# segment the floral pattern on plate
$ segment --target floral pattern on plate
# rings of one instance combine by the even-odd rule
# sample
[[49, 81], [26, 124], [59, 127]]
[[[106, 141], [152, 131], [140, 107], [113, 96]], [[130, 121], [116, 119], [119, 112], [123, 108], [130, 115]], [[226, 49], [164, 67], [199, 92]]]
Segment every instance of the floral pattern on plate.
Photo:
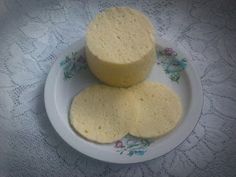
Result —
[[187, 62], [185, 58], [183, 58], [179, 59], [178, 56], [177, 52], [171, 48], [166, 48], [157, 52], [158, 59], [157, 64], [161, 64], [166, 74], [168, 74], [170, 79], [175, 82], [179, 83], [180, 75], [181, 77], [181, 72], [186, 68], [187, 64]]
[[127, 136], [120, 140], [116, 141], [114, 145], [114, 147], [116, 150], [116, 152], [120, 153], [120, 155], [126, 154], [127, 155], [131, 157], [131, 156], [136, 155], [140, 156], [144, 155], [150, 145], [152, 141], [147, 139], [144, 139], [136, 138], [132, 136]]
[[79, 52], [72, 52], [72, 55], [70, 56], [66, 56], [64, 60], [60, 63], [60, 66], [63, 67], [64, 73], [64, 79], [66, 80], [71, 78], [77, 73], [82, 70], [84, 70], [88, 68], [87, 62], [85, 56], [80, 54]]

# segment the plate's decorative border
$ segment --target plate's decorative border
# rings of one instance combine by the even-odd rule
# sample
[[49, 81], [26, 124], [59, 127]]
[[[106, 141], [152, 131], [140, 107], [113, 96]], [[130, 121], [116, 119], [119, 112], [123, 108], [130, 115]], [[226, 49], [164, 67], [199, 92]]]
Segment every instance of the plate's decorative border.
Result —
[[187, 62], [186, 58], [183, 58], [179, 59], [178, 56], [177, 52], [171, 48], [164, 48], [164, 49], [157, 52], [157, 64], [163, 65], [162, 66], [166, 74], [168, 74], [170, 79], [175, 82], [179, 83], [179, 78], [180, 80], [181, 73], [187, 66]]
[[121, 140], [116, 141], [114, 145], [114, 147], [119, 154], [121, 155], [125, 154], [131, 157], [131, 156], [136, 155], [140, 156], [144, 155], [150, 145], [152, 141], [147, 139], [141, 139], [133, 137], [128, 135]]
[[60, 66], [63, 68], [64, 72], [64, 79], [66, 80], [70, 79], [77, 73], [82, 70], [84, 70], [88, 69], [88, 65], [85, 57], [83, 53], [81, 56], [80, 52], [72, 52], [72, 55], [70, 56], [66, 56], [65, 59], [60, 62]]

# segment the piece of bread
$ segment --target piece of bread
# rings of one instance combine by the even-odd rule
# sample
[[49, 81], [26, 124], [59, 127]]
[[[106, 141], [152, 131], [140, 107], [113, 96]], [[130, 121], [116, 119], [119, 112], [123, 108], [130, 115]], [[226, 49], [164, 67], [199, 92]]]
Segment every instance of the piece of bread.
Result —
[[154, 30], [152, 25], [148, 18], [145, 15], [138, 11], [127, 7], [114, 7], [106, 10], [98, 14], [93, 21], [89, 24], [86, 35], [86, 55], [88, 64], [93, 74], [100, 80], [109, 85], [121, 87], [127, 87], [135, 84], [145, 79], [149, 73], [154, 63], [156, 55], [155, 44]]
[[168, 133], [175, 128], [178, 123], [181, 119], [182, 115], [182, 107], [180, 99], [174, 92], [162, 84], [158, 84], [150, 82], [144, 82], [129, 88], [129, 90], [135, 95], [136, 101], [138, 107], [136, 108], [137, 112], [137, 117], [134, 118], [133, 123], [130, 129], [129, 133], [134, 136], [138, 137], [147, 138], [154, 138], [162, 136]]
[[134, 96], [125, 89], [106, 86], [107, 85], [98, 84], [89, 87], [79, 93], [73, 100], [70, 111], [70, 123], [74, 130], [84, 137], [92, 141], [100, 143], [110, 143], [120, 139], [128, 133], [131, 118], [136, 117], [136, 113], [134, 107], [128, 106], [134, 102]]

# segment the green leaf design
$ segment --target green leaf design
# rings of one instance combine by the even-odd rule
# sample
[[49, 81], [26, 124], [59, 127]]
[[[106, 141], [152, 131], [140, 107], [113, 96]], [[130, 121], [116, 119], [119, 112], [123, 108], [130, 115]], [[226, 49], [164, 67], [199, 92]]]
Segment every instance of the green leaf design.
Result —
[[180, 80], [181, 73], [187, 66], [187, 60], [184, 58], [180, 59], [176, 57], [178, 57], [178, 54], [171, 48], [165, 48], [157, 53], [158, 59], [157, 64], [161, 64], [166, 74], [168, 74], [170, 79], [175, 82], [179, 83], [179, 78]]
[[60, 62], [60, 66], [61, 66], [64, 72], [64, 79], [66, 80], [71, 79], [74, 75], [82, 70], [86, 70], [88, 67], [84, 54], [80, 54], [79, 52], [72, 52], [71, 56], [66, 56], [65, 59]]
[[150, 140], [142, 139], [131, 136], [127, 136], [121, 140], [117, 141], [114, 146], [116, 148], [117, 148], [116, 152], [117, 152], [121, 155], [125, 154], [131, 157], [131, 156], [136, 155], [140, 156], [144, 155], [150, 145], [152, 141]]

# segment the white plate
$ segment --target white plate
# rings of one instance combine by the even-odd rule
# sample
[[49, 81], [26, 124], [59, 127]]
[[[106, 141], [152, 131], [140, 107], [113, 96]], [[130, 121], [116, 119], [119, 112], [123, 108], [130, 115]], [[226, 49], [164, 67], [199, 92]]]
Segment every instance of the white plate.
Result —
[[[58, 56], [56, 61], [51, 69], [46, 82], [44, 95], [47, 114], [53, 126], [60, 136], [70, 145], [75, 149], [93, 158], [108, 162], [119, 163], [132, 163], [141, 162], [161, 156], [170, 151], [186, 139], [193, 129], [198, 121], [200, 114], [203, 100], [201, 84], [199, 79], [196, 75], [193, 68], [190, 63], [190, 55], [182, 48], [176, 48], [177, 45], [174, 45], [158, 38], [159, 46], [157, 46], [159, 59], [155, 65], [148, 79], [156, 82], [160, 82], [172, 88], [181, 98], [184, 110], [184, 115], [182, 120], [176, 128], [169, 134], [161, 138], [154, 140], [146, 140], [138, 139], [128, 136], [115, 143], [107, 145], [97, 144], [86, 140], [74, 132], [69, 123], [68, 118], [68, 113], [73, 96], [79, 93], [83, 89], [92, 84], [99, 82], [90, 72], [86, 64], [84, 54], [84, 40], [78, 41], [76, 42]], [[164, 48], [174, 48], [174, 52], [169, 49]]]

